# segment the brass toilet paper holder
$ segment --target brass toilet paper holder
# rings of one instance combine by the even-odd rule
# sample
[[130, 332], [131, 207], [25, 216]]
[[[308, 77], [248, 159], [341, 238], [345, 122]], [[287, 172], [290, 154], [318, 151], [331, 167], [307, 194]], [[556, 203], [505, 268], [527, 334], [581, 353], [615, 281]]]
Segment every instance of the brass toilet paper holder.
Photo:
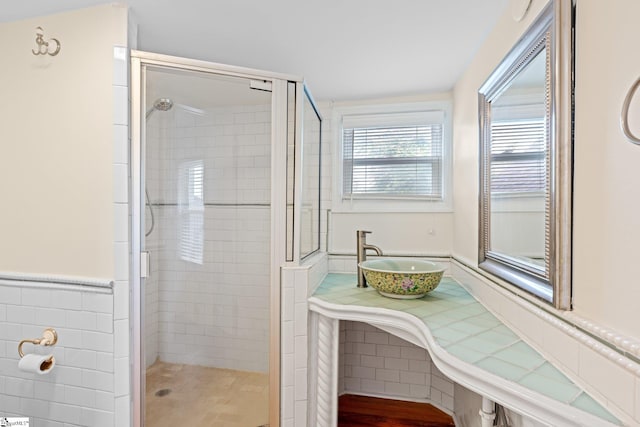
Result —
[[41, 338], [37, 339], [25, 339], [21, 341], [18, 346], [18, 352], [21, 358], [25, 355], [22, 348], [25, 343], [30, 343], [35, 345], [52, 346], [56, 344], [58, 339], [57, 332], [52, 328], [48, 328], [44, 330]]

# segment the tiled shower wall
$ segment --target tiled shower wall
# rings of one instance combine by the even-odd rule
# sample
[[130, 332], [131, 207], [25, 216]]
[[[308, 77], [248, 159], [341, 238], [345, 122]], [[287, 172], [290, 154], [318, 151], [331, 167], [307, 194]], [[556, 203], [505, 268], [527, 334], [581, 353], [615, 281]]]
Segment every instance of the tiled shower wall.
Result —
[[[159, 357], [162, 361], [264, 372], [268, 370], [270, 204], [271, 120], [270, 105], [209, 108], [198, 115], [177, 106], [167, 112], [156, 111], [149, 119], [151, 129], [147, 149], [147, 184], [156, 220], [156, 228], [147, 240], [151, 252], [152, 276], [147, 289], [148, 307], [147, 364]], [[184, 177], [179, 176], [187, 167], [201, 164], [203, 169], [204, 208], [187, 211], [179, 187], [186, 191]], [[152, 354], [157, 344], [157, 354]], [[147, 224], [150, 219], [147, 208]]]

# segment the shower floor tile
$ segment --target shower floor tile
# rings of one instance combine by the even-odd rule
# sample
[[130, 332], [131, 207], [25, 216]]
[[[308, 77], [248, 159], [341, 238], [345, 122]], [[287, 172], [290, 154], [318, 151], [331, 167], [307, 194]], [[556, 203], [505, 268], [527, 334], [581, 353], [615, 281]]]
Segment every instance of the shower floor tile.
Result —
[[198, 427], [257, 427], [268, 423], [268, 375], [260, 373], [180, 364], [172, 364], [158, 361], [146, 370], [146, 402], [145, 423], [147, 427], [173, 427], [183, 425]]

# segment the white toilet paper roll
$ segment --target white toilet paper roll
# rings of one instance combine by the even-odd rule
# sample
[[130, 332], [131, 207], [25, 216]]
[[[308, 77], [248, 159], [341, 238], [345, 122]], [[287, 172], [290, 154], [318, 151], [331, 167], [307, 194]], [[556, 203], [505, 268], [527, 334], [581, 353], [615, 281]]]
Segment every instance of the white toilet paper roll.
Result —
[[21, 358], [18, 365], [19, 369], [25, 372], [35, 373], [41, 375], [48, 374], [52, 370], [55, 365], [55, 359], [53, 355], [26, 354], [25, 356]]

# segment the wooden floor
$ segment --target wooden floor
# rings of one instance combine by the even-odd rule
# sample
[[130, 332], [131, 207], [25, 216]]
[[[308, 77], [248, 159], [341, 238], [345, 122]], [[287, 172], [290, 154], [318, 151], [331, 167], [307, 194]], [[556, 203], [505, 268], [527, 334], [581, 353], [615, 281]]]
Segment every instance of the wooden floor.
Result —
[[429, 404], [351, 395], [344, 395], [339, 397], [338, 427], [454, 427], [455, 425], [451, 416]]

